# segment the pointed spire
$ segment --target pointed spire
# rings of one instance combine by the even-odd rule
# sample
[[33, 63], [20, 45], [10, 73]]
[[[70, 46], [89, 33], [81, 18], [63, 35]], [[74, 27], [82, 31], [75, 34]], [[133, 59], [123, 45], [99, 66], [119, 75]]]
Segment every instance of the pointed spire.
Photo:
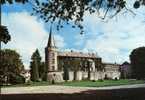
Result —
[[54, 37], [53, 39], [52, 34], [52, 25], [50, 26], [50, 30], [49, 37], [47, 47], [55, 47]]

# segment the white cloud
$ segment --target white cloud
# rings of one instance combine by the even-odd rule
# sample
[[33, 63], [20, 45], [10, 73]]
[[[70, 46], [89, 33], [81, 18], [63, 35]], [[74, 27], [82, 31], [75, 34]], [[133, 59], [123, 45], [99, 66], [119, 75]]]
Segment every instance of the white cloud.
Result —
[[[18, 51], [22, 57], [22, 59], [26, 68], [28, 68], [30, 60], [32, 54], [36, 49], [37, 48], [39, 49], [44, 61], [44, 49], [47, 44], [48, 38], [49, 31], [48, 33], [45, 28], [45, 24], [41, 21], [36, 18], [35, 16], [31, 16], [26, 12], [22, 12], [16, 13], [18, 12], [14, 12], [12, 13], [3, 13], [2, 16], [2, 23], [7, 26], [11, 35], [11, 40], [6, 46], [5, 44], [5, 48], [10, 48], [14, 49]], [[58, 47], [64, 47], [65, 45], [63, 39], [64, 38], [59, 35], [55, 35], [56, 37], [56, 43]]]
[[[133, 49], [134, 49], [141, 46], [145, 46], [145, 38], [144, 40], [145, 34], [145, 24], [143, 21], [145, 20], [143, 15], [142, 15], [136, 11], [137, 16], [136, 14], [135, 18], [132, 14], [128, 14], [128, 13], [125, 15], [121, 14], [117, 16], [117, 20], [118, 19], [116, 22], [116, 17], [115, 17], [112, 19], [108, 20], [108, 22], [104, 22], [97, 18], [95, 14], [93, 15], [89, 15], [88, 13], [84, 14], [87, 15], [83, 18], [85, 18], [84, 24], [85, 28], [87, 31], [86, 35], [82, 38], [84, 38], [84, 40], [80, 39], [82, 37], [77, 37], [77, 41], [78, 40], [76, 44], [84, 44], [84, 48], [82, 49], [91, 49], [98, 52], [99, 56], [101, 56], [103, 60], [103, 61], [110, 62], [116, 62], [121, 63], [126, 60], [129, 60], [129, 55]], [[143, 9], [139, 9], [140, 12], [140, 10], [144, 11]], [[143, 12], [141, 13], [143, 14]]]
[[[91, 51], [96, 51], [100, 57], [102, 57], [103, 61], [112, 62], [117, 62], [121, 63], [126, 60], [129, 60], [128, 56], [133, 49], [137, 47], [144, 46], [145, 44], [145, 38], [144, 40], [145, 34], [145, 26], [144, 17], [143, 13], [138, 12], [140, 11], [144, 11], [143, 8], [134, 11], [138, 14], [134, 17], [132, 14], [128, 13], [124, 14], [120, 14], [112, 19], [108, 20], [108, 22], [105, 22], [98, 18], [97, 18], [96, 14], [92, 15], [86, 13], [84, 19], [85, 17], [84, 27], [85, 25], [85, 34], [83, 35], [70, 33], [74, 31], [72, 31], [67, 28], [64, 29], [64, 30], [66, 34], [63, 34], [67, 42], [72, 43], [70, 47], [72, 49], [66, 49], [66, 51], [71, 50], [78, 51], [75, 49], [78, 47], [84, 47], [81, 49], [85, 52]], [[28, 67], [30, 60], [30, 58], [32, 54], [35, 50], [37, 47], [41, 51], [41, 55], [43, 55], [43, 61], [44, 59], [44, 49], [47, 43], [48, 35], [49, 31], [48, 33], [45, 28], [45, 24], [34, 16], [30, 16], [27, 12], [21, 12], [17, 13], [7, 13], [9, 14], [3, 13], [2, 20], [2, 21], [4, 25], [8, 26], [9, 31], [12, 37], [12, 41], [7, 44], [5, 48], [9, 48], [16, 49], [22, 56], [22, 58], [26, 66], [27, 65]], [[55, 34], [56, 45], [60, 48], [63, 48], [67, 46], [64, 42], [64, 38], [61, 36], [57, 34]], [[70, 39], [66, 36], [70, 36], [71, 38]], [[74, 39], [74, 36], [76, 40], [72, 40]], [[76, 48], [75, 47], [73, 47], [75, 44]]]

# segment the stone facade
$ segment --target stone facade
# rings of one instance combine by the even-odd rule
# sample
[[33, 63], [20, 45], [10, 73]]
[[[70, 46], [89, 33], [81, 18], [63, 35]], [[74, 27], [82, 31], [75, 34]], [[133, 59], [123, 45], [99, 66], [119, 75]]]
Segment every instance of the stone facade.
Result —
[[115, 63], [116, 64], [108, 63], [104, 63], [105, 69], [105, 77], [111, 79], [120, 79], [120, 70], [119, 72], [120, 65]]
[[120, 66], [121, 78], [126, 79], [131, 78], [132, 72], [131, 64], [127, 62], [125, 62]]
[[106, 77], [110, 78], [108, 79], [113, 79], [117, 78], [118, 79], [120, 78], [119, 65], [117, 64], [102, 63], [102, 59], [94, 54], [95, 53], [86, 53], [70, 51], [71, 52], [62, 52], [58, 51], [55, 45], [54, 39], [52, 37], [51, 31], [50, 33], [47, 46], [45, 49], [45, 61], [48, 68], [48, 80], [52, 82], [54, 81], [57, 82], [63, 82], [64, 71], [64, 67], [65, 65], [68, 69], [68, 75], [69, 77], [68, 81], [79, 80], [85, 80], [87, 79], [92, 80], [96, 80], [103, 79]]

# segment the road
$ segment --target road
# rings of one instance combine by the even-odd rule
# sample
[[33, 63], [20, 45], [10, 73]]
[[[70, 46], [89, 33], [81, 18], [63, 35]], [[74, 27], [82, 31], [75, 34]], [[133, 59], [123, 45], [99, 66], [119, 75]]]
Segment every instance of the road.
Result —
[[80, 87], [64, 86], [55, 85], [43, 86], [37, 86], [29, 87], [31, 86], [25, 87], [14, 87], [2, 88], [1, 90], [1, 94], [30, 94], [28, 93], [32, 94], [35, 93], [33, 94], [38, 93], [62, 93], [69, 94], [76, 93], [80, 93], [84, 91], [97, 90], [108, 90], [123, 89], [138, 88], [145, 88], [145, 84], [136, 84], [134, 85], [126, 85], [116, 86], [100, 87]]

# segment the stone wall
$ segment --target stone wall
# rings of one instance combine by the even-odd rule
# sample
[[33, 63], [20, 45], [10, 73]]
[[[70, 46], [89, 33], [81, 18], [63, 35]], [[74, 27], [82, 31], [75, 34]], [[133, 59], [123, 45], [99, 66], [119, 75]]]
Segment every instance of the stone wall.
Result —
[[110, 79], [117, 79], [115, 78], [120, 79], [120, 72], [119, 71], [120, 65], [116, 64], [105, 64], [105, 76]]
[[48, 81], [53, 82], [53, 81], [56, 82], [63, 82], [64, 81], [63, 78], [63, 72], [48, 72]]
[[[90, 75], [90, 80], [95, 80], [104, 79], [105, 77], [105, 72], [101, 72], [97, 71], [99, 72], [91, 72]], [[88, 72], [80, 71], [77, 72], [76, 80], [84, 80], [88, 79]], [[69, 81], [73, 81], [74, 79], [74, 73], [75, 72], [71, 71], [69, 73]]]
[[[105, 70], [103, 71], [96, 71], [98, 70], [92, 71], [90, 73], [90, 79], [88, 80], [96, 80], [105, 79], [106, 76], [108, 79], [120, 79], [119, 65], [115, 64], [106, 64], [105, 66]], [[48, 79], [51, 83], [52, 81], [59, 82], [64, 82], [63, 77], [64, 72], [62, 71], [58, 71], [60, 72], [49, 72], [48, 75]], [[86, 71], [77, 71], [76, 76], [76, 80], [81, 81], [79, 80], [84, 80], [88, 79], [88, 72]], [[74, 79], [74, 71], [69, 71], [69, 80], [67, 81], [73, 81]]]
[[82, 79], [84, 80], [88, 79], [88, 72], [84, 71], [82, 73]]
[[[120, 72], [115, 71], [117, 72], [106, 71], [106, 72], [97, 71], [95, 72], [91, 72], [90, 75], [90, 80], [96, 80], [105, 79], [105, 75], [108, 75], [106, 76], [110, 79], [117, 79], [115, 78], [120, 79]], [[52, 81], [59, 82], [64, 82], [63, 77], [63, 72], [49, 72], [48, 75], [48, 79], [51, 83]], [[88, 79], [88, 72], [80, 71], [78, 71], [76, 77], [76, 79], [77, 81], [84, 80]], [[74, 79], [74, 71], [69, 71], [69, 80], [67, 81], [73, 81]]]
[[74, 72], [73, 71], [69, 71], [69, 80], [67, 81], [73, 81], [74, 79]]
[[[82, 71], [78, 71], [76, 75], [76, 80], [82, 80], [83, 76], [83, 75]], [[67, 81], [73, 81], [74, 79], [74, 71], [69, 71], [69, 80]]]
[[106, 73], [105, 71], [105, 75], [106, 75], [108, 79], [117, 79], [115, 78], [120, 79], [120, 72], [111, 72], [107, 71]]
[[82, 80], [82, 71], [78, 71], [77, 74], [76, 80]]

